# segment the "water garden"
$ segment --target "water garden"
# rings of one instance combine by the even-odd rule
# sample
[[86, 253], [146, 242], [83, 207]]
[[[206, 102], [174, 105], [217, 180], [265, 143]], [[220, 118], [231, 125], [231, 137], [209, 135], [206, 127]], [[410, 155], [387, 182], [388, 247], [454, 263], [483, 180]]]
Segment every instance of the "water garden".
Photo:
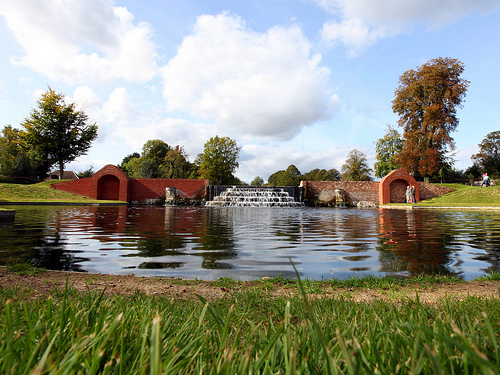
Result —
[[[496, 373], [500, 372], [498, 267], [499, 221], [495, 210], [460, 209], [414, 210], [302, 208], [201, 207], [161, 207], [15, 206], [16, 222], [1, 225], [2, 249], [1, 286], [0, 365], [1, 373], [154, 373], [270, 373]], [[79, 271], [80, 281], [58, 272], [58, 279], [44, 269]], [[473, 292], [482, 288], [492, 291], [488, 296]], [[446, 291], [429, 300], [425, 295], [438, 291]], [[122, 292], [121, 283], [138, 287]], [[202, 292], [208, 284], [213, 294]], [[474, 207], [483, 204], [468, 198]], [[488, 190], [493, 198], [497, 190]], [[153, 282], [151, 289], [142, 287]]]

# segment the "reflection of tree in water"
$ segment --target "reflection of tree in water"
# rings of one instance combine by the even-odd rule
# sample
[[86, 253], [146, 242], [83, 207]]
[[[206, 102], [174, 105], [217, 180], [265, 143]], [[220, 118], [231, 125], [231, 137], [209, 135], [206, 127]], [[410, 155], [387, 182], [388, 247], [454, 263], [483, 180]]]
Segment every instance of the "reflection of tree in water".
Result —
[[0, 227], [0, 236], [2, 239], [1, 262], [5, 264], [20, 263], [29, 263], [52, 270], [83, 271], [80, 263], [90, 259], [75, 256], [76, 252], [67, 250], [67, 241], [60, 233], [64, 222], [65, 210], [61, 208], [54, 210], [54, 208], [39, 208], [35, 209], [31, 208], [30, 210], [21, 210], [17, 211], [16, 225], [8, 227]]
[[[168, 256], [174, 256], [185, 255], [186, 240], [179, 233], [181, 231], [182, 224], [186, 219], [175, 214], [175, 207], [134, 207], [128, 211], [127, 220], [126, 231], [128, 235], [121, 245], [137, 251], [131, 254], [123, 255], [125, 257], [156, 258]], [[183, 266], [183, 262], [147, 261], [141, 263], [138, 267], [143, 269], [179, 268]]]
[[460, 272], [454, 272], [449, 268], [452, 261], [452, 253], [456, 250], [453, 246], [455, 236], [453, 230], [446, 225], [446, 221], [440, 221], [439, 216], [420, 210], [381, 210], [379, 218], [379, 229], [381, 235], [378, 248], [380, 255], [381, 271], [389, 273], [406, 272], [413, 276], [420, 274], [460, 275]]
[[208, 208], [199, 211], [203, 216], [203, 221], [204, 225], [203, 230], [198, 233], [200, 235], [194, 241], [193, 251], [192, 255], [197, 255], [202, 257], [202, 268], [209, 269], [229, 269], [234, 267], [231, 263], [221, 261], [225, 260], [237, 258], [237, 253], [235, 246], [233, 223], [235, 211], [230, 208]]

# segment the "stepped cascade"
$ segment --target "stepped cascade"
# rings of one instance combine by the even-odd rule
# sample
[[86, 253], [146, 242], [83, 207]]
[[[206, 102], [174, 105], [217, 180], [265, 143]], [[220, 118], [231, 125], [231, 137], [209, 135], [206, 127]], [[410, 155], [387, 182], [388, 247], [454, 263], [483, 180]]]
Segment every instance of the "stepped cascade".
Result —
[[206, 202], [206, 206], [228, 206], [243, 207], [247, 206], [252, 207], [300, 207], [304, 206], [304, 202], [298, 202], [286, 192], [280, 188], [252, 187], [238, 187], [234, 186], [229, 188], [211, 201]]

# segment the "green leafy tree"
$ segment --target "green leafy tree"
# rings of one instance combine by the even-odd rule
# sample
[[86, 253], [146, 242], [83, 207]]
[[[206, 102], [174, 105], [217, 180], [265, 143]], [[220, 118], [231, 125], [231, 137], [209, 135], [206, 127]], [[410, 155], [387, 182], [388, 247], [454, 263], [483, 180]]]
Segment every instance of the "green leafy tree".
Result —
[[439, 58], [431, 60], [416, 70], [410, 70], [404, 73], [399, 79], [399, 85], [395, 91], [392, 109], [399, 116], [398, 125], [404, 129], [404, 146], [394, 160], [401, 168], [411, 173], [414, 177], [431, 176], [436, 175], [442, 166], [447, 163], [446, 154], [454, 149], [455, 145], [450, 133], [456, 130], [459, 122], [457, 115], [457, 109], [462, 108], [462, 103], [465, 98], [469, 82], [460, 77], [464, 70], [464, 65], [458, 59], [444, 58]]
[[403, 140], [397, 130], [388, 125], [387, 126], [387, 130], [385, 136], [379, 139], [376, 143], [376, 157], [377, 161], [374, 166], [375, 168], [375, 176], [381, 178], [388, 174], [393, 170], [399, 168], [399, 164], [395, 162], [395, 156], [399, 154], [403, 147]]
[[482, 171], [487, 173], [491, 176], [495, 178], [500, 178], [500, 131], [494, 131], [486, 135], [486, 136], [479, 145], [479, 152], [471, 157], [473, 161]]
[[253, 181], [249, 184], [252, 186], [262, 186], [264, 182], [264, 181], [261, 177], [257, 176], [252, 180]]
[[301, 180], [301, 174], [297, 167], [292, 164], [285, 170], [281, 170], [276, 172], [269, 176], [268, 183], [275, 186], [298, 186]]
[[24, 131], [13, 128], [8, 124], [0, 133], [0, 175], [6, 176], [23, 177], [35, 177], [32, 162], [27, 152], [27, 146], [25, 140], [26, 135]]
[[365, 154], [356, 149], [349, 152], [348, 157], [346, 161], [342, 167], [342, 181], [371, 181], [372, 179], [370, 175], [372, 171], [368, 166], [367, 161]]
[[26, 131], [26, 141], [39, 165], [39, 178], [45, 177], [52, 166], [57, 165], [59, 169], [59, 175], [62, 179], [65, 164], [72, 161], [78, 157], [87, 153], [92, 143], [97, 137], [97, 124], [89, 122], [88, 115], [76, 109], [75, 103], [66, 104], [63, 95], [55, 92], [50, 88], [42, 95], [37, 103], [37, 108], [33, 109], [30, 114], [21, 124]]
[[160, 168], [161, 172], [163, 178], [176, 178], [180, 179], [185, 178], [189, 178], [192, 173], [193, 168], [193, 164], [189, 163], [187, 158], [188, 156], [185, 152], [182, 146], [177, 145], [176, 147], [171, 149], [167, 152]]
[[322, 169], [314, 169], [306, 173], [301, 176], [301, 180], [314, 181], [339, 181], [341, 178], [339, 171], [333, 168], [333, 169], [328, 170]]
[[200, 166], [199, 170], [202, 178], [209, 179], [211, 183], [219, 185], [229, 184], [235, 181], [235, 178], [233, 174], [238, 167], [239, 166], [238, 159], [241, 148], [237, 145], [236, 141], [228, 137], [222, 137], [216, 136], [211, 138], [205, 143], [203, 153], [197, 158], [200, 162]]
[[124, 157], [120, 165], [118, 165], [119, 168], [130, 177], [132, 177], [133, 173], [133, 172], [130, 168], [129, 164], [128, 164], [132, 159], [136, 158], [140, 158], [140, 154], [136, 152], [133, 153], [128, 155]]
[[87, 170], [81, 171], [83, 172], [78, 173], [78, 177], [81, 178], [85, 178], [92, 177], [94, 174], [93, 166], [90, 166]]
[[158, 166], [162, 164], [168, 152], [171, 148], [167, 143], [159, 139], [149, 140], [143, 145], [141, 157], [149, 159], [154, 161]]

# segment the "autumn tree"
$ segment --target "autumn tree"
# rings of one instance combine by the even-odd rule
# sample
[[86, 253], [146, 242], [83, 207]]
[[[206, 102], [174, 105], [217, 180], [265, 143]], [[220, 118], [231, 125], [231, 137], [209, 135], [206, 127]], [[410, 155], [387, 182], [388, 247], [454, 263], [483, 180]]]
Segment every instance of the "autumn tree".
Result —
[[458, 125], [457, 109], [462, 108], [469, 82], [460, 77], [464, 70], [464, 64], [457, 59], [447, 58], [438, 58], [429, 61], [415, 70], [408, 70], [399, 79], [399, 84], [395, 92], [392, 109], [399, 116], [398, 125], [403, 128], [404, 145], [402, 149], [394, 159], [397, 164], [415, 177], [430, 176], [436, 175], [446, 161], [446, 153], [454, 149], [454, 141], [450, 134], [455, 131]]
[[372, 171], [368, 166], [367, 161], [365, 154], [356, 149], [349, 152], [348, 157], [346, 161], [342, 167], [342, 181], [371, 181], [372, 179], [370, 175]]
[[403, 140], [398, 131], [389, 125], [387, 125], [386, 134], [376, 142], [376, 157], [377, 161], [374, 166], [375, 168], [375, 176], [381, 178], [388, 174], [393, 170], [399, 168], [399, 165], [394, 160], [396, 156], [403, 148]]
[[486, 135], [486, 136], [479, 145], [479, 152], [471, 157], [474, 163], [483, 171], [496, 178], [500, 177], [500, 131], [494, 131]]
[[209, 179], [211, 183], [219, 185], [232, 183], [235, 179], [234, 173], [239, 166], [238, 159], [241, 148], [237, 145], [236, 141], [228, 137], [222, 137], [216, 136], [211, 138], [205, 143], [203, 153], [197, 156], [197, 161], [199, 164], [199, 170], [201, 178]]
[[33, 109], [30, 114], [21, 124], [26, 131], [26, 141], [34, 157], [39, 162], [39, 178], [43, 178], [52, 166], [57, 165], [59, 169], [59, 177], [62, 178], [65, 164], [87, 153], [92, 143], [97, 137], [97, 125], [90, 122], [87, 114], [77, 109], [75, 103], [66, 104], [63, 94], [54, 92], [50, 87], [47, 91], [43, 93], [37, 103], [37, 108]]

